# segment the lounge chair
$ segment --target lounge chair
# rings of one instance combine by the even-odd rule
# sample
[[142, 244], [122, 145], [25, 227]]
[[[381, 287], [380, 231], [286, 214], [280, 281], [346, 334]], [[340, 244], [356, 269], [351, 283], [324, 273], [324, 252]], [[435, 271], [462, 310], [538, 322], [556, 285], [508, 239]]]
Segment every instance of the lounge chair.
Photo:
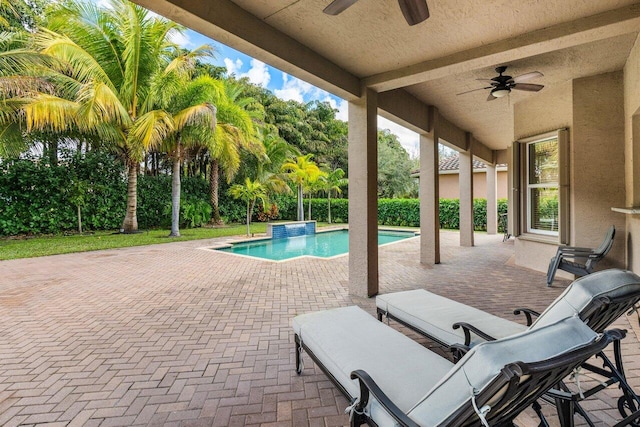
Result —
[[615, 226], [612, 225], [608, 230], [602, 243], [595, 249], [565, 246], [558, 247], [556, 255], [551, 258], [547, 275], [547, 286], [551, 286], [558, 269], [566, 271], [580, 277], [592, 273], [595, 266], [599, 261], [605, 257], [612, 247], [615, 234]]
[[[597, 333], [601, 332], [640, 300], [640, 277], [631, 272], [615, 269], [590, 274], [575, 281], [541, 314], [531, 310], [521, 308], [515, 310], [513, 314], [525, 314], [527, 321], [526, 326], [491, 314], [423, 290], [416, 290], [379, 295], [376, 300], [379, 321], [385, 316], [400, 323], [454, 351], [454, 358], [460, 358], [468, 348], [485, 341], [499, 339], [528, 330], [534, 330], [571, 315], [576, 314]], [[603, 353], [598, 356], [603, 358], [607, 370], [586, 363], [585, 368], [607, 378], [604, 383], [582, 394], [587, 397], [610, 385], [618, 383], [623, 392], [619, 402], [619, 409], [623, 417], [638, 410], [640, 399], [626, 382], [619, 342], [614, 343], [614, 364]], [[569, 408], [562, 408], [563, 425], [571, 425], [574, 408], [589, 422], [588, 417], [579, 406], [573, 406], [583, 397], [574, 395], [569, 397], [573, 402], [558, 402], [559, 406], [567, 404]]]
[[456, 364], [430, 351], [399, 332], [377, 321], [359, 307], [347, 307], [296, 316], [293, 321], [296, 346], [296, 370], [300, 375], [303, 371], [302, 352], [306, 351], [352, 404], [347, 408], [351, 426], [359, 426], [365, 423], [375, 426], [513, 426], [512, 420], [539, 397], [586, 360], [606, 347], [610, 341], [620, 339], [623, 333], [614, 330], [598, 335], [576, 317], [566, 318], [552, 324], [499, 340], [480, 344], [473, 348]]

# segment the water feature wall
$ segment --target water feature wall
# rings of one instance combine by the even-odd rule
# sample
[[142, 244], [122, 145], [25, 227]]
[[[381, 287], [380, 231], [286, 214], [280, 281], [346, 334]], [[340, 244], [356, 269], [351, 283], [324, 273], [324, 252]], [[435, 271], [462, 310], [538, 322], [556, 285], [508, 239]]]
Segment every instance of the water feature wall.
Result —
[[278, 223], [267, 223], [267, 236], [269, 236], [273, 239], [277, 239], [293, 237], [305, 235], [315, 234], [316, 230], [316, 221], [302, 221], [298, 222]]

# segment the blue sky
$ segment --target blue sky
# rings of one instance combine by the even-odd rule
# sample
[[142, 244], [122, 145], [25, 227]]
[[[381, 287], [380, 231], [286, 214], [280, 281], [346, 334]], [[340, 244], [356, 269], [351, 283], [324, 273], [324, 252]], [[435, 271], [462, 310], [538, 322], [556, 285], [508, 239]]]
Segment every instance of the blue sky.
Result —
[[[307, 102], [317, 100], [329, 102], [338, 112], [336, 117], [347, 122], [348, 103], [344, 100], [310, 84], [285, 73], [279, 70], [192, 30], [188, 30], [184, 33], [172, 35], [173, 41], [185, 48], [193, 49], [204, 44], [214, 45], [216, 53], [213, 62], [217, 65], [226, 67], [229, 74], [235, 74], [237, 78], [248, 77], [251, 82], [269, 89], [278, 97], [285, 100], [295, 100], [301, 102]], [[388, 129], [398, 137], [402, 145], [413, 158], [419, 155], [419, 135], [380, 116], [378, 116], [378, 125], [379, 129]], [[102, 6], [108, 7], [108, 0], [90, 0]]]

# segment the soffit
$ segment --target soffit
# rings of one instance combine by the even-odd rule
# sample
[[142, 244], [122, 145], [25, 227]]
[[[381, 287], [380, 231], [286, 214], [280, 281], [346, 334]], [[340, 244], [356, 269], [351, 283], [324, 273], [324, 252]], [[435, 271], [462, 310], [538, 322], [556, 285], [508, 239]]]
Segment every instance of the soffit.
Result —
[[232, 0], [239, 6], [266, 23], [302, 43], [356, 76], [365, 77], [401, 68], [514, 37], [526, 33], [637, 3], [637, 0], [610, 0], [604, 1], [582, 0], [548, 1], [513, 0], [506, 1], [466, 0], [428, 0], [431, 16], [427, 21], [412, 27], [407, 25], [395, 0], [361, 0], [337, 16], [330, 16], [321, 12], [330, 0]]
[[[486, 102], [489, 91], [485, 90], [459, 95], [462, 92], [483, 87], [483, 83], [475, 80], [481, 78], [490, 78], [496, 75], [493, 66], [430, 81], [408, 87], [406, 90], [425, 103], [438, 106], [440, 113], [464, 129], [473, 133], [475, 137], [492, 149], [503, 149], [509, 146], [513, 139], [513, 105], [538, 95], [534, 93], [514, 90], [506, 97]], [[637, 32], [567, 49], [555, 51], [505, 64], [509, 66], [506, 74], [516, 76], [532, 71], [540, 71], [545, 75], [530, 82], [545, 85], [543, 91], [548, 92], [574, 79], [621, 70], [637, 37]]]

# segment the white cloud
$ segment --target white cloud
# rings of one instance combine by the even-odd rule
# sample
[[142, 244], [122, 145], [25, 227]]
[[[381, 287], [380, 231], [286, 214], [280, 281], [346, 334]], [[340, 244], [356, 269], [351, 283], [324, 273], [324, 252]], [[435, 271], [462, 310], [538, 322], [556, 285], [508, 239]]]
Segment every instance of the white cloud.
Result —
[[169, 40], [174, 43], [183, 48], [187, 48], [192, 47], [192, 42], [186, 32], [180, 32], [176, 30], [172, 30], [169, 34]]
[[294, 100], [300, 102], [305, 102], [311, 100], [331, 101], [329, 93], [302, 80], [298, 79], [283, 72], [282, 77], [283, 83], [281, 89], [274, 89], [273, 91], [276, 96], [284, 100]]
[[225, 58], [224, 61], [227, 71], [229, 75], [235, 74], [237, 78], [247, 77], [251, 83], [264, 87], [266, 88], [270, 81], [271, 77], [269, 70], [266, 64], [256, 59], [251, 59], [250, 64], [250, 69], [246, 72], [242, 72], [243, 63], [238, 57], [235, 61], [229, 58]]
[[419, 134], [395, 123], [383, 117], [378, 116], [378, 129], [387, 129], [397, 136], [401, 144], [409, 154], [412, 157], [417, 157], [419, 154]]
[[227, 69], [227, 73], [230, 75], [236, 75], [236, 77], [240, 78], [241, 76], [241, 70], [243, 63], [239, 58], [235, 60], [235, 61], [229, 58], [224, 58], [224, 62], [225, 66]]

